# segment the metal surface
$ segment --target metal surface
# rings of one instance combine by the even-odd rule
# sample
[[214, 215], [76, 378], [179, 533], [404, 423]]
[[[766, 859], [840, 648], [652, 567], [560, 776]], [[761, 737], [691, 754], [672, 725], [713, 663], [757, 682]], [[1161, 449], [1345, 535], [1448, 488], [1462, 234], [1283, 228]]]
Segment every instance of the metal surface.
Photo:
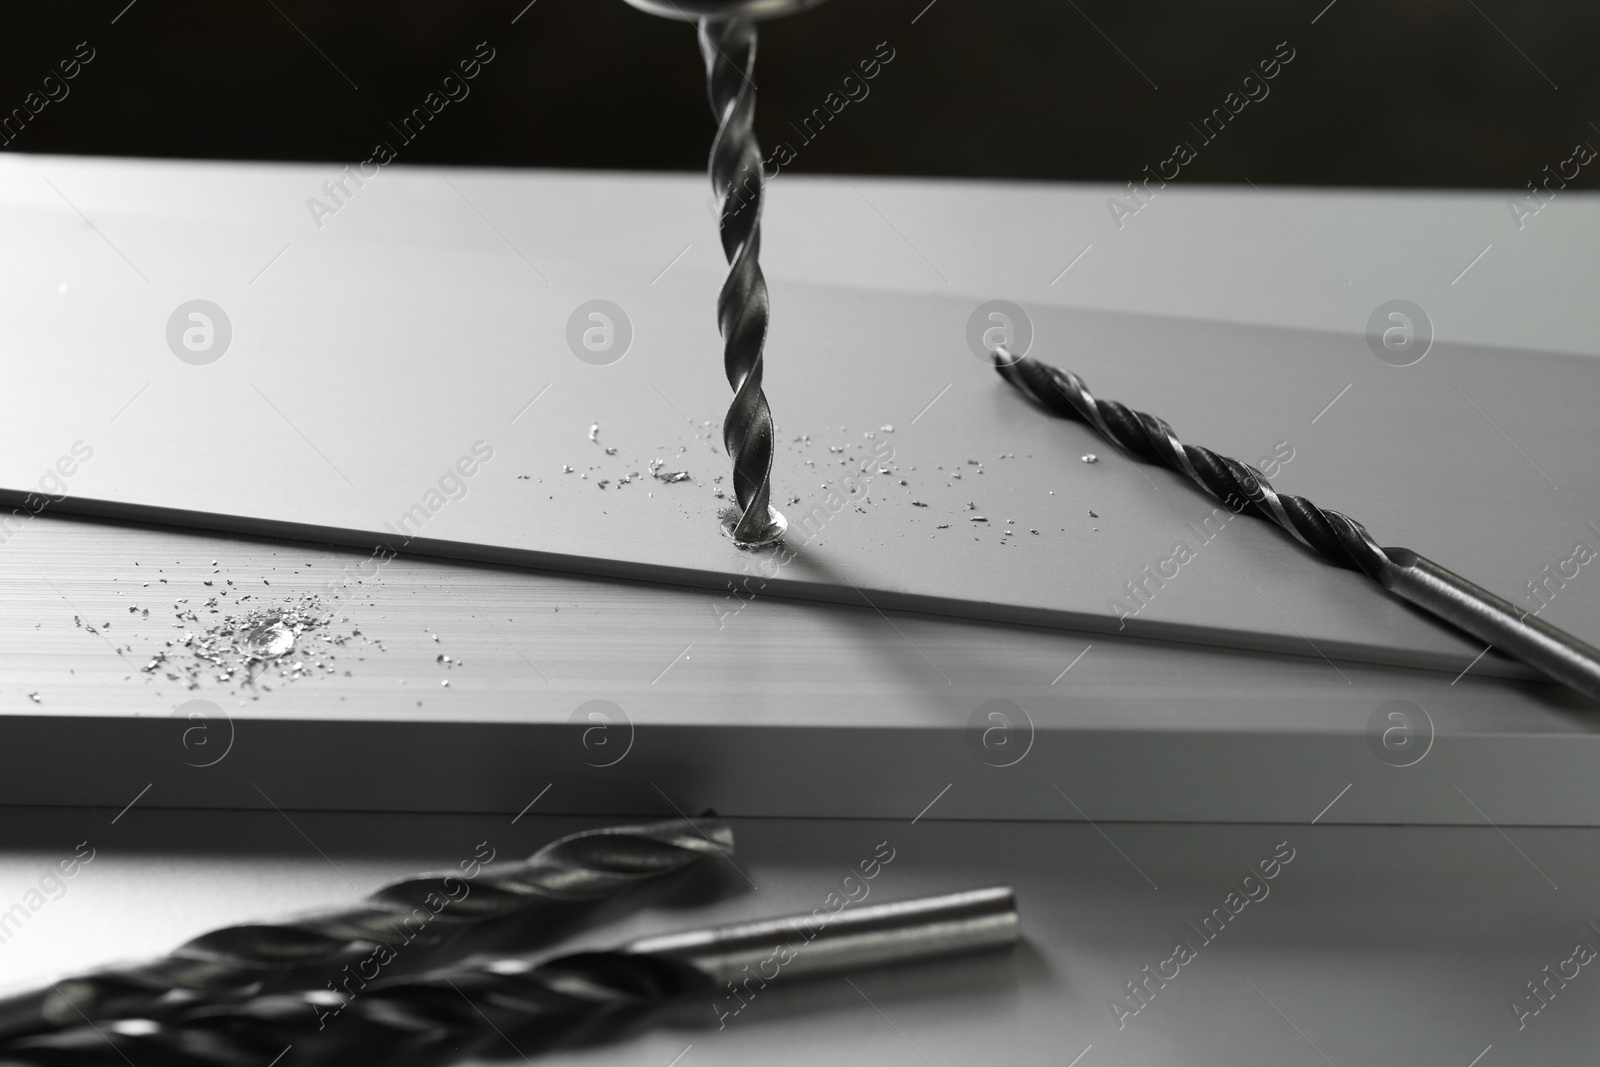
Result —
[[406, 929], [405, 943], [431, 944], [459, 934], [464, 928], [494, 921], [542, 904], [603, 899], [646, 880], [673, 873], [708, 855], [732, 854], [732, 831], [723, 820], [679, 820], [587, 831], [559, 838], [524, 861], [469, 873], [450, 872], [408, 879], [382, 887], [358, 905], [277, 923], [258, 923], [216, 930], [189, 941], [165, 957], [142, 965], [104, 969], [0, 1001], [0, 1040], [92, 1020], [138, 1017], [157, 1010], [169, 993], [180, 990], [209, 996], [283, 990], [319, 966], [336, 969], [354, 950], [402, 937], [399, 926], [424, 907], [427, 920], [416, 930]]
[[[1596, 360], [1527, 350], [1594, 331], [1557, 298], [1590, 274], [1600, 245], [1575, 199], [1570, 229], [1533, 228], [1494, 250], [1453, 290], [1423, 249], [1480, 252], [1505, 205], [1490, 195], [1289, 194], [1276, 202], [1353, 278], [1353, 288], [1315, 284], [1326, 267], [1252, 191], [1168, 188], [1160, 205], [1093, 250], [1052, 289], [1064, 256], [1106, 222], [1106, 187], [867, 180], [813, 179], [789, 171], [767, 185], [761, 265], [784, 305], [764, 376], [783, 422], [773, 470], [795, 548], [845, 472], [830, 446], [893, 444], [892, 476], [878, 476], [765, 584], [740, 572], [763, 562], [707, 527], [732, 494], [717, 428], [728, 394], [711, 307], [727, 269], [707, 218], [704, 177], [471, 171], [391, 166], [318, 231], [304, 209], [325, 167], [9, 156], [0, 160], [0, 207], [12, 234], [0, 263], [0, 291], [17, 294], [0, 323], [16, 393], [32, 398], [0, 426], [0, 485], [27, 493], [79, 437], [96, 448], [57, 501], [0, 552], [8, 587], [53, 595], [20, 561], [50, 513], [79, 507], [170, 523], [344, 542], [370, 554], [478, 438], [496, 448], [463, 497], [438, 509], [404, 551], [699, 586], [731, 612], [744, 592], [1108, 633], [1120, 627], [1105, 601], [1208, 509], [1171, 475], [1104, 454], [1098, 466], [1064, 462], [1100, 445], [1091, 432], [1029, 417], [967, 348], [964, 329], [978, 302], [996, 291], [1024, 304], [1039, 343], [1076, 351], [1072, 366], [1110, 395], [1135, 395], [1223, 453], [1253, 460], [1287, 438], [1295, 486], [1517, 601], [1525, 580], [1580, 538], [1596, 545], [1587, 502], [1600, 497], [1600, 428], [1583, 403], [1600, 385]], [[1254, 522], [1235, 522], [1126, 633], [1313, 656], [1307, 638], [1334, 660], [1429, 667], [1453, 679], [1484, 647], [1339, 568], [1306, 568], [1299, 546]], [[1430, 308], [1442, 333], [1423, 362], [1402, 370], [1375, 360], [1358, 329], [1391, 284]], [[180, 363], [161, 332], [175, 306], [198, 295], [224, 306], [235, 326], [233, 348], [210, 367]], [[569, 315], [597, 295], [623, 305], [636, 326], [632, 350], [610, 367], [581, 363], [564, 342]], [[1541, 617], [1578, 634], [1600, 634], [1600, 573], [1590, 566]], [[1461, 338], [1503, 337], [1471, 290], [1488, 283], [1523, 311], [1528, 340], [1516, 352], [1464, 345]], [[689, 482], [596, 485], [639, 470], [657, 455], [694, 475]], [[46, 184], [46, 177], [152, 280], [148, 287]], [[1561, 489], [1558, 493], [1451, 387], [1454, 382]], [[840, 124], [892, 91], [896, 59]], [[1532, 673], [1491, 652], [1468, 675]], [[552, 281], [546, 286], [464, 200], [465, 196]], [[91, 568], [128, 590], [138, 557], [114, 552], [127, 569]], [[946, 479], [969, 458], [984, 462], [983, 476]], [[951, 280], [947, 288], [895, 231], [896, 227]], [[995, 527], [1014, 516], [1021, 530], [1003, 550]], [[1463, 455], [1498, 507], [1461, 478]], [[717, 616], [703, 603], [700, 635], [717, 635]], [[968, 523], [967, 500], [992, 519], [989, 530]], [[343, 278], [340, 301], [324, 300], [329, 278]], [[1255, 415], [1229, 420], [1242, 392]]]
[[[536, 810], [630, 817], [661, 810], [660, 786], [686, 813], [911, 818], [950, 784], [932, 811], [944, 818], [1081, 820], [1050, 783], [1054, 780], [1092, 820], [1290, 822], [1316, 813], [1347, 783], [1355, 787], [1328, 818], [1356, 822], [1474, 823], [1481, 819], [1449, 783], [1490, 780], [1473, 795], [1500, 825], [1600, 824], [1600, 722], [1592, 703], [1559, 685], [1483, 677], [1483, 661], [1456, 680], [1481, 643], [1450, 674], [1325, 662], [1310, 647], [1294, 657], [954, 619], [761, 597], [737, 607], [716, 592], [400, 557], [358, 584], [343, 579], [371, 559], [351, 551], [40, 516], [0, 552], [0, 803], [49, 804], [226, 809], [519, 812], [549, 784]], [[218, 588], [266, 587], [281, 600], [321, 599], [319, 630], [345, 639], [325, 669], [289, 681], [270, 674], [252, 689], [201, 673], [195, 689], [142, 667], [194, 624], [174, 617], [177, 600], [199, 605]], [[1369, 718], [1390, 701], [1405, 701], [1423, 761], [1399, 776], [1370, 750]], [[1214, 548], [1256, 533], [1267, 548], [1291, 552], [1301, 574], [1343, 576], [1374, 609], [1412, 611], [1348, 572], [1311, 566], [1278, 531], [1242, 519]], [[992, 399], [1015, 408], [1009, 421], [1069, 436], [1045, 418], [1019, 418], [1024, 400], [991, 386]], [[976, 708], [1009, 701], [1010, 733], [992, 734]], [[984, 737], [1015, 739], [1021, 762], [982, 743]], [[189, 719], [189, 700], [209, 701], [206, 720]], [[173, 674], [196, 662], [168, 655]], [[1190, 497], [1175, 478], [1166, 497]]]
[[287, 1043], [300, 1048], [299, 1061], [361, 1057], [377, 1063], [384, 1046], [449, 1041], [452, 1053], [464, 1042], [518, 1032], [520, 1052], [542, 1051], [606, 1029], [625, 1031], [630, 1016], [695, 993], [711, 996], [742, 985], [748, 995], [781, 978], [811, 978], [1009, 947], [1017, 943], [1018, 919], [1009, 886], [862, 908], [836, 916], [823, 912], [638, 940], [615, 950], [574, 953], [539, 962], [518, 957], [477, 960], [418, 976], [391, 979], [345, 994], [326, 991], [268, 995], [244, 1002], [183, 1007], [120, 1023], [70, 1026], [56, 1033], [0, 1044], [0, 1064], [102, 1063], [215, 1064], [224, 1067], [270, 1067]]
[[1256, 467], [1179, 440], [1165, 421], [1117, 402], [1095, 398], [1076, 374], [1026, 357], [1018, 359], [1002, 348], [995, 353], [995, 367], [1002, 377], [1053, 413], [1085, 422], [1114, 444], [1147, 461], [1158, 462], [1184, 475], [1235, 513], [1246, 512], [1277, 524], [1303, 545], [1338, 566], [1359, 571], [1403, 599], [1468, 632], [1590, 698], [1600, 702], [1600, 650], [1515, 606], [1408, 549], [1379, 547], [1363, 525], [1336, 511], [1319, 508], [1303, 497], [1279, 493]]

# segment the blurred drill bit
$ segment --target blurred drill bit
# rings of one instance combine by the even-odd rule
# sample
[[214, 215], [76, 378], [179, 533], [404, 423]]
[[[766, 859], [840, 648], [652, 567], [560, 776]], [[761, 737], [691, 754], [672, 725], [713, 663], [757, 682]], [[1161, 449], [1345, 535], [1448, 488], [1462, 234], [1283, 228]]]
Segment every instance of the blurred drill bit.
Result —
[[1481, 640], [1593, 700], [1600, 700], [1600, 650], [1527, 612], [1409, 549], [1378, 546], [1363, 525], [1338, 512], [1320, 508], [1304, 498], [1278, 492], [1258, 469], [1207, 449], [1181, 442], [1168, 424], [1156, 417], [1092, 395], [1077, 374], [1028, 358], [1016, 358], [1002, 348], [994, 352], [995, 369], [1012, 385], [1051, 412], [1086, 423], [1112, 443], [1145, 460], [1162, 464], [1186, 477], [1236, 512], [1245, 511], [1279, 525], [1300, 543], [1336, 565], [1361, 572], [1402, 599]]
[[[388, 884], [354, 906], [277, 923], [256, 923], [223, 928], [197, 937], [164, 957], [141, 964], [108, 968], [0, 1000], [0, 1040], [96, 1020], [141, 1016], [160, 1010], [163, 1003], [280, 990], [313, 968], [339, 967], [353, 955], [386, 943], [437, 944], [465, 929], [548, 904], [602, 900], [642, 881], [673, 873], [708, 855], [730, 855], [734, 848], [731, 828], [720, 819], [676, 820], [577, 832], [550, 843], [523, 861], [485, 868], [470, 878], [453, 871]], [[414, 930], [409, 926], [418, 910], [427, 919]]]
[[[771, 981], [812, 977], [1009, 947], [1018, 939], [1018, 916], [1010, 887], [993, 887], [910, 901], [853, 908], [818, 921], [814, 914], [645, 938], [609, 951], [578, 952], [536, 963], [520, 958], [465, 962], [433, 973], [376, 983], [345, 998], [322, 991], [262, 997], [250, 1001], [191, 1009], [171, 1018], [130, 1020], [25, 1039], [0, 1048], [0, 1067], [136, 1064], [140, 1067], [267, 1067], [292, 1046], [298, 1063], [337, 1059], [340, 1064], [388, 1062], [409, 1043], [471, 1053], [463, 1044], [484, 1037], [504, 1037], [524, 1057], [583, 1039], [616, 1038], [652, 1009], [691, 995], [719, 996], [724, 987], [752, 998]], [[340, 1007], [349, 1013], [329, 1021], [325, 1016]]]

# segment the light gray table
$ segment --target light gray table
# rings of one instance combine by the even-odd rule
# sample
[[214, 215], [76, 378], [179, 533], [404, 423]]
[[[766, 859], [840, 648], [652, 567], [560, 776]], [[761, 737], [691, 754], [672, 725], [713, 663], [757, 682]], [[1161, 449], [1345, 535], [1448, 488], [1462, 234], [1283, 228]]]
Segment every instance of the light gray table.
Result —
[[[869, 902], [999, 883], [1016, 886], [1025, 944], [1013, 953], [804, 986], [774, 982], [720, 1032], [710, 1003], [691, 1003], [678, 1018], [619, 1045], [536, 1062], [666, 1067], [762, 1062], [783, 1065], [840, 1062], [948, 1067], [987, 1062], [1047, 1067], [1234, 1067], [1239, 1064], [1407, 1063], [1425, 1067], [1588, 1064], [1600, 1034], [1587, 967], [1519, 1030], [1511, 1004], [1546, 965], [1557, 966], [1580, 940], [1597, 946], [1591, 890], [1600, 878], [1600, 838], [1595, 830], [1387, 827], [946, 822], [933, 817], [889, 820], [736, 819], [738, 871], [719, 865], [710, 878], [569, 943], [590, 946], [643, 933], [814, 909], [851, 866], [887, 841], [895, 857], [872, 884]], [[594, 822], [530, 814], [478, 816], [163, 811], [141, 803], [129, 809], [6, 809], [7, 846], [0, 860], [0, 903], [10, 905], [81, 841], [92, 842], [96, 858], [0, 947], [8, 987], [107, 961], [153, 954], [216, 925], [343, 901], [390, 878], [452, 865], [486, 841], [502, 857], [522, 856], [553, 836]], [[1193, 931], [1283, 841], [1295, 857], [1208, 945]], [[1197, 947], [1196, 958], [1120, 1028], [1108, 1001], [1167, 958], [1181, 939]]]
[[[1400, 1062], [1453, 1067], [1590, 1062], [1596, 1034], [1582, 975], [1521, 1031], [1509, 1006], [1527, 982], [1595, 934], [1583, 901], [1600, 872], [1594, 709], [1552, 687], [1462, 668], [1474, 650], [1413, 621], [1342, 576], [1313, 577], [1265, 531], [1239, 533], [1282, 565], [1283, 590], [1352, 641], [1323, 660], [1256, 620], [1257, 651], [1142, 636], [760, 597], [732, 615], [720, 591], [406, 557], [346, 586], [364, 553], [169, 529], [88, 523], [46, 513], [0, 547], [0, 907], [15, 903], [82, 840], [97, 858], [0, 946], [8, 985], [160, 951], [211, 926], [344, 900], [387, 879], [452, 862], [485, 840], [512, 856], [605, 813], [656, 814], [713, 807], [737, 817], [740, 871], [585, 939], [812, 908], [865, 849], [889, 840], [898, 856], [874, 891], [884, 900], [1001, 881], [1017, 886], [1028, 944], [1013, 955], [802, 988], [775, 987], [720, 1033], [709, 1006], [617, 1047], [551, 1061], [693, 1066], [721, 1062], [1077, 1065]], [[1402, 296], [1430, 310], [1441, 346], [1421, 367], [1443, 391], [1461, 355], [1499, 388], [1516, 390], [1520, 367], [1494, 362], [1495, 346], [1561, 352], [1544, 369], [1600, 353], [1586, 299], [1600, 226], [1594, 198], [1573, 192], [1517, 232], [1499, 196], [1170, 189], [1120, 231], [1108, 220], [1106, 188], [785, 178], [772, 185], [764, 254], [769, 278], [799, 294], [949, 311], [1001, 295], [1038, 309], [1040, 322], [1114, 338], [1120, 324], [1217, 350], [1240, 328], [1352, 357], [1362, 376], [1380, 371], [1357, 336], [1377, 303]], [[119, 430], [130, 397], [179, 458], [171, 483], [196, 494], [207, 478], [269, 469], [278, 459], [228, 406], [198, 409], [156, 389], [184, 372], [159, 342], [166, 310], [225, 278], [241, 309], [291, 317], [273, 272], [303, 287], [317, 263], [341, 265], [314, 296], [326, 321], [384, 297], [360, 265], [432, 253], [434, 270], [500, 278], [477, 313], [551, 269], [600, 296], [610, 289], [709, 292], [721, 274], [698, 177], [393, 171], [319, 231], [308, 231], [303, 202], [331, 170], [0, 157], [0, 218], [37, 256], [0, 258], [0, 322], [26, 325], [36, 402], [65, 390], [105, 408], [6, 453], [34, 475], [78, 435]], [[332, 638], [304, 676], [250, 691], [203, 676], [193, 691], [144, 665], [247, 589], [272, 602], [313, 595]], [[1124, 1028], [1109, 1004], [1285, 840], [1297, 858]], [[1514, 587], [1580, 531], [1487, 511], [1485, 523], [1445, 533]], [[1528, 414], [1512, 426], [1477, 426], [1483, 460], [1533, 501], [1549, 491], [1515, 451], [1586, 478], [1571, 433]], [[1325, 447], [1333, 419], [1372, 420], [1398, 400], [1328, 365], [1307, 378], [1292, 433]], [[332, 365], [294, 413], [337, 421], [371, 394]], [[127, 364], [84, 364], [49, 338], [148, 333]], [[1399, 475], [1457, 509], [1476, 487], [1446, 482], [1425, 434]], [[292, 363], [222, 367], [274, 397]], [[1289, 481], [1333, 478], [1339, 448], [1299, 456]], [[1577, 584], [1551, 611], [1557, 622], [1589, 617], [1595, 591]], [[1184, 429], [1206, 444], [1253, 449], [1226, 420]], [[1384, 642], [1358, 631], [1364, 609], [1405, 639], [1382, 665]], [[597, 699], [621, 711], [599, 732], [567, 720]], [[1154, 384], [1152, 410], [1188, 402], [1182, 377]], [[516, 411], [540, 386], [522, 396], [481, 381], [464, 387]], [[999, 699], [1020, 709], [999, 735], [980, 709]], [[1142, 547], [1105, 512], [1104, 532], [1136, 557]], [[1150, 490], [1131, 468], [1115, 472], [1129, 502]], [[338, 480], [300, 455], [290, 473]], [[1169, 488], [1150, 509], [1197, 504]], [[188, 719], [189, 700], [212, 701], [211, 719]], [[358, 314], [339, 333], [361, 355]], [[1388, 702], [1410, 702], [1399, 736]], [[428, 337], [461, 336], [441, 314]]]

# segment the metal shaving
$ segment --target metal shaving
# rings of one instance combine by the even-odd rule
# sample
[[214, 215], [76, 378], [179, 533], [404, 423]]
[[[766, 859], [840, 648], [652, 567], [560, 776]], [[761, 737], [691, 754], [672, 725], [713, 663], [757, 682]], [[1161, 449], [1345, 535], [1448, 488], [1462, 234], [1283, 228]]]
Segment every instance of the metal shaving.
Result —
[[649, 474], [660, 481], [668, 483], [680, 482], [689, 480], [691, 476], [688, 471], [663, 471], [665, 460], [658, 458], [654, 458], [649, 463]]
[[[179, 626], [190, 625], [179, 638], [170, 639], [141, 669], [144, 673], [184, 684], [187, 689], [199, 689], [205, 681], [251, 687], [266, 678], [294, 680], [313, 674], [334, 674], [334, 649], [361, 635], [359, 629], [336, 635], [332, 609], [319, 594], [303, 594], [237, 614], [222, 614], [220, 619], [203, 621], [185, 598], [174, 604]], [[213, 617], [220, 613], [215, 599], [204, 602]]]

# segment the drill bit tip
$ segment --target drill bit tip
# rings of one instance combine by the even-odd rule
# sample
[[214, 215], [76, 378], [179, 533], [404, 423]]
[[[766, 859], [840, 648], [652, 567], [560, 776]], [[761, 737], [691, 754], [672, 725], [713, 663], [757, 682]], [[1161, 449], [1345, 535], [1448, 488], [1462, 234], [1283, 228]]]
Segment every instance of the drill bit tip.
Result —
[[769, 506], [767, 510], [768, 522], [764, 527], [758, 526], [751, 530], [743, 521], [746, 514], [734, 506], [723, 509], [720, 518], [723, 530], [741, 549], [753, 549], [775, 546], [781, 542], [788, 529], [788, 519], [776, 509]]

